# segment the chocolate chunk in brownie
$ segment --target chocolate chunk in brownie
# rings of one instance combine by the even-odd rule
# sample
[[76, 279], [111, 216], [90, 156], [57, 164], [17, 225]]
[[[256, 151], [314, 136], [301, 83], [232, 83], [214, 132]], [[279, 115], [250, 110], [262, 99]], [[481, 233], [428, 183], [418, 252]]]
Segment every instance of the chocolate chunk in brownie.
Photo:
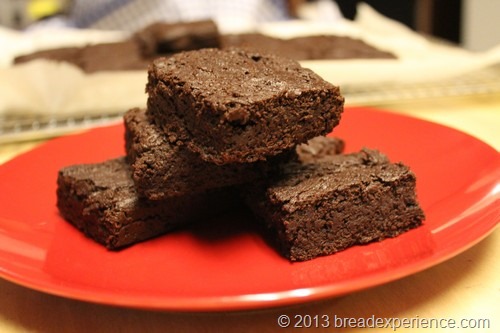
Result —
[[393, 237], [420, 225], [425, 216], [416, 199], [415, 186], [415, 175], [402, 163], [390, 163], [386, 156], [376, 151], [365, 149], [357, 153], [336, 155], [323, 162], [309, 163], [291, 162], [283, 166], [281, 174], [267, 183], [253, 184], [245, 188], [242, 193], [255, 214], [266, 226], [282, 254], [293, 261], [302, 261], [337, 252], [352, 246]]
[[135, 189], [130, 170], [125, 158], [122, 157], [95, 164], [82, 164], [65, 167], [59, 171], [57, 182], [57, 206], [62, 216], [87, 236], [111, 250], [115, 250], [160, 235], [201, 218], [207, 218], [228, 209], [234, 201], [234, 196], [230, 189], [224, 189], [172, 198], [158, 201], [151, 201], [140, 197]]
[[142, 54], [148, 57], [156, 55], [167, 55], [182, 51], [194, 50], [204, 48], [218, 48], [220, 45], [218, 28], [213, 20], [201, 20], [199, 21], [168, 23], [160, 22], [154, 23], [136, 32], [133, 37], [137, 41], [141, 48]]
[[294, 60], [237, 49], [203, 49], [201, 50], [178, 53], [169, 58], [161, 58], [154, 61], [150, 67], [146, 89], [148, 94], [148, 111], [155, 122], [167, 135], [171, 142], [180, 141], [206, 161], [218, 164], [255, 162], [277, 155], [311, 139], [329, 133], [340, 121], [344, 100], [337, 87], [327, 82], [310, 70], [304, 68]]
[[233, 163], [220, 166], [204, 161], [197, 154], [192, 152], [183, 145], [170, 144], [165, 135], [149, 118], [145, 110], [137, 108], [128, 111], [124, 116], [127, 157], [131, 165], [132, 175], [138, 192], [149, 199], [157, 200], [169, 197], [204, 191], [209, 189], [241, 184], [254, 181], [265, 176], [268, 170], [272, 168], [272, 164], [262, 162], [246, 163]]

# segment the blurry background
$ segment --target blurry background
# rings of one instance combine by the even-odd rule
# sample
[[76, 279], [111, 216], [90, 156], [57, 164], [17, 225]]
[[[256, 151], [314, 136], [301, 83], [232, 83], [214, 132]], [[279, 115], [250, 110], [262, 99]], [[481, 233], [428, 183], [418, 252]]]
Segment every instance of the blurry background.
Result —
[[[401, 22], [414, 30], [427, 35], [436, 37], [457, 44], [471, 51], [484, 51], [500, 43], [500, 33], [491, 33], [497, 30], [497, 16], [500, 11], [500, 1], [496, 0], [402, 0], [398, 1], [376, 0], [363, 0], [383, 15]], [[45, 19], [52, 16], [65, 13], [71, 4], [71, 0], [1, 0], [0, 5], [0, 25], [16, 29], [22, 29], [36, 21]], [[355, 17], [358, 0], [335, 0], [344, 16], [351, 19]]]
[[23, 29], [33, 22], [47, 18], [62, 13], [64, 13], [71, 3], [71, 0], [2, 0], [0, 3], [0, 25], [16, 29]]
[[[491, 105], [492, 96], [500, 96], [500, 34], [497, 25], [497, 16], [500, 11], [500, 0], [241, 0], [0, 0], [0, 143], [53, 136], [79, 129], [121, 120], [123, 112], [132, 107], [146, 105], [144, 90], [146, 75], [141, 71], [128, 70], [101, 72], [88, 75], [75, 66], [57, 64], [53, 62], [34, 62], [11, 67], [13, 57], [44, 49], [122, 41], [139, 25], [143, 27], [146, 21], [166, 17], [171, 22], [207, 14], [216, 16], [219, 31], [233, 34], [238, 25], [271, 35], [286, 38], [306, 34], [338, 34], [359, 38], [376, 47], [396, 54], [397, 61], [384, 59], [306, 60], [300, 63], [319, 74], [326, 80], [340, 86], [348, 106], [371, 106], [402, 110], [410, 107], [412, 113], [422, 117], [439, 117], [446, 109], [446, 120], [451, 110], [460, 109], [465, 98], [484, 98], [482, 105]], [[76, 24], [77, 20], [63, 20], [68, 14], [83, 13], [82, 6], [106, 9], [124, 6], [127, 10], [114, 12], [113, 19], [90, 21], [99, 24], [90, 25]], [[107, 63], [109, 48], [92, 48], [94, 63]], [[69, 21], [85, 29], [59, 29], [70, 26]], [[439, 103], [444, 100], [455, 102], [452, 108]], [[252, 8], [235, 19], [235, 14], [240, 13], [242, 8]], [[492, 125], [490, 121], [484, 121], [481, 130]], [[224, 32], [218, 23], [229, 24]], [[96, 30], [103, 29], [123, 29], [119, 31]], [[287, 19], [294, 17], [302, 19], [293, 21]], [[58, 28], [56, 35], [50, 28]], [[429, 112], [433, 105], [436, 112]], [[247, 16], [253, 19], [246, 23]]]

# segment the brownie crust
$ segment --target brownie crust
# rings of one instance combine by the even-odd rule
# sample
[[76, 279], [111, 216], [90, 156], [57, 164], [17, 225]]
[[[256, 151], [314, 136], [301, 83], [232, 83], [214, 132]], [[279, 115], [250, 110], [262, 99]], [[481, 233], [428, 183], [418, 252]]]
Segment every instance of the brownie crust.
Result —
[[146, 90], [148, 94], [148, 111], [157, 124], [167, 135], [171, 143], [179, 141], [206, 161], [220, 165], [230, 163], [245, 163], [265, 160], [317, 136], [326, 135], [339, 123], [344, 101], [337, 87], [325, 81], [315, 73], [302, 67], [294, 60], [237, 49], [204, 49], [179, 53], [169, 58], [161, 58], [154, 61], [149, 69]]

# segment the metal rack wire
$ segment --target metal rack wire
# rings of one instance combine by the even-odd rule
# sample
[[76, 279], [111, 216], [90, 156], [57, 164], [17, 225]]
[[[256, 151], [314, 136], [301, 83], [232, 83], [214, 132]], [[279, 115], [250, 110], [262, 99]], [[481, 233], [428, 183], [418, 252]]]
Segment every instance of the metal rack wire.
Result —
[[0, 116], [0, 142], [10, 142], [17, 141], [38, 139], [56, 136], [80, 130], [109, 124], [121, 121], [124, 112], [115, 112], [111, 113], [96, 115], [45, 115], [4, 115]]

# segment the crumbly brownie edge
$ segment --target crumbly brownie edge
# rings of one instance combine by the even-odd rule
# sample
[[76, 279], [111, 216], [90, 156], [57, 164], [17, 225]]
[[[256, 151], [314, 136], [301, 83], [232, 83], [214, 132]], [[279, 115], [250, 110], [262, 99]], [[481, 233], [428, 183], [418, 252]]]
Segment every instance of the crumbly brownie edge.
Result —
[[345, 148], [345, 142], [343, 139], [336, 137], [331, 137], [319, 136], [309, 140], [307, 143], [299, 144], [295, 149], [296, 153], [300, 162], [303, 163], [312, 163], [317, 162], [323, 160], [327, 160], [343, 152]]

